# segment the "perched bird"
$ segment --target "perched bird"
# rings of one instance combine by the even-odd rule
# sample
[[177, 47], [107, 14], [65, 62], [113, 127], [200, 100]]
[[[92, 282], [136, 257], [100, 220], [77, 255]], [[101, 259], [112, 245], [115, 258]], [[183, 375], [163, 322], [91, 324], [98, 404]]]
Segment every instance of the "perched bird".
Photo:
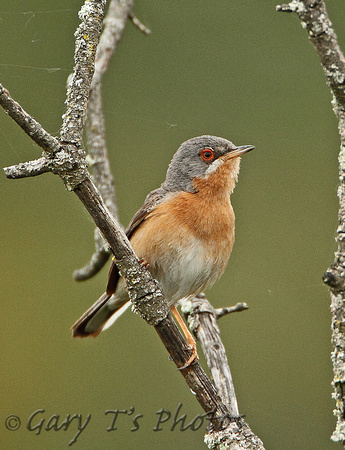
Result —
[[[185, 368], [197, 357], [195, 341], [184, 323], [175, 306], [180, 299], [198, 294], [211, 285], [221, 276], [225, 269], [234, 243], [234, 226], [235, 218], [230, 198], [239, 174], [240, 156], [255, 148], [250, 145], [236, 147], [231, 141], [218, 137], [205, 135], [190, 139], [183, 143], [176, 152], [169, 166], [165, 180], [159, 188], [149, 193], [143, 205], [130, 221], [126, 233], [137, 256], [144, 261], [153, 277], [159, 281], [172, 312], [186, 335], [187, 341], [193, 352]], [[120, 277], [114, 261], [110, 269], [106, 292], [90, 307], [72, 327], [74, 337], [98, 336], [101, 331], [109, 327], [126, 310], [130, 303], [124, 279]]]

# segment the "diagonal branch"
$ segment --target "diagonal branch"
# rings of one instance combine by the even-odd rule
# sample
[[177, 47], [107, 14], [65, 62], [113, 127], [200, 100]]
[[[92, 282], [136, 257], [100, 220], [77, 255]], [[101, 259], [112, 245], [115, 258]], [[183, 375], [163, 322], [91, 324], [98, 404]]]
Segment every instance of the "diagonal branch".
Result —
[[333, 111], [338, 119], [338, 126], [341, 143], [339, 157], [339, 169], [340, 185], [338, 190], [339, 204], [337, 239], [338, 246], [334, 261], [324, 275], [323, 280], [330, 287], [332, 324], [332, 336], [333, 348], [332, 357], [334, 377], [333, 381], [334, 391], [333, 396], [336, 401], [336, 406], [334, 413], [337, 418], [336, 428], [331, 437], [332, 441], [345, 443], [345, 59], [339, 45], [323, 0], [310, 0], [298, 1], [294, 0], [288, 4], [276, 6], [278, 11], [293, 12], [297, 13], [302, 25], [308, 32], [308, 38], [313, 45], [318, 55], [333, 97], [332, 102]]
[[151, 30], [144, 25], [132, 12], [129, 15], [129, 17], [134, 25], [145, 35], [147, 35], [151, 34]]

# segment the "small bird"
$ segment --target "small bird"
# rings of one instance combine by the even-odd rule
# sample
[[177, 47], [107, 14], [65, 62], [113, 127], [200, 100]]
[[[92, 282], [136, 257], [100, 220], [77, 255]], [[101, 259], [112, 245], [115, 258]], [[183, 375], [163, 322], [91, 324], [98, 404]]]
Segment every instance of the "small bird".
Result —
[[[166, 179], [159, 188], [149, 193], [141, 207], [130, 222], [126, 232], [135, 253], [146, 265], [154, 278], [158, 280], [172, 312], [185, 334], [192, 355], [183, 367], [190, 365], [197, 357], [195, 341], [177, 310], [175, 305], [180, 299], [198, 294], [211, 285], [223, 274], [233, 247], [235, 218], [230, 198], [238, 177], [240, 165], [240, 156], [254, 149], [254, 146], [246, 145], [238, 147], [228, 140], [218, 137], [205, 135], [190, 139], [183, 143], [174, 155], [167, 172]], [[77, 321], [72, 327], [73, 337], [98, 336], [101, 331], [109, 327], [130, 305], [124, 279], [120, 276], [116, 265], [113, 260], [109, 273], [108, 284], [105, 292]]]

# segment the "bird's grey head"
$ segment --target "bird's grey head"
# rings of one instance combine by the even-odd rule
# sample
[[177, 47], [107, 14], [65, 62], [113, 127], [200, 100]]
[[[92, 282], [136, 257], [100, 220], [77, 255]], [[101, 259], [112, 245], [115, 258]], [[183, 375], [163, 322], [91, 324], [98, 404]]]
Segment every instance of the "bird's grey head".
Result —
[[203, 177], [207, 173], [212, 170], [212, 166], [216, 167], [218, 159], [226, 154], [233, 152], [235, 157], [250, 150], [255, 147], [250, 146], [236, 147], [231, 141], [215, 136], [205, 135], [187, 140], [182, 144], [174, 155], [168, 169], [165, 182], [162, 184], [162, 188], [169, 191], [183, 191], [196, 192], [192, 182], [193, 178]]

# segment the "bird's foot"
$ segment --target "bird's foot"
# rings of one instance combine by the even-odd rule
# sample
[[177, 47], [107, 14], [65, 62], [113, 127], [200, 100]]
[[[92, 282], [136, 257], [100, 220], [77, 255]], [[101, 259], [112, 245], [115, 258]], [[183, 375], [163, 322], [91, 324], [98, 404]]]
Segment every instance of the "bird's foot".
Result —
[[187, 361], [183, 366], [178, 368], [180, 371], [185, 369], [192, 365], [193, 363], [197, 362], [199, 358], [198, 355], [197, 350], [197, 346], [195, 340], [193, 339], [188, 342], [188, 349], [191, 350], [192, 354], [191, 355]]
[[148, 268], [150, 264], [143, 258], [142, 257], [139, 261], [140, 264], [147, 269], [148, 269]]

